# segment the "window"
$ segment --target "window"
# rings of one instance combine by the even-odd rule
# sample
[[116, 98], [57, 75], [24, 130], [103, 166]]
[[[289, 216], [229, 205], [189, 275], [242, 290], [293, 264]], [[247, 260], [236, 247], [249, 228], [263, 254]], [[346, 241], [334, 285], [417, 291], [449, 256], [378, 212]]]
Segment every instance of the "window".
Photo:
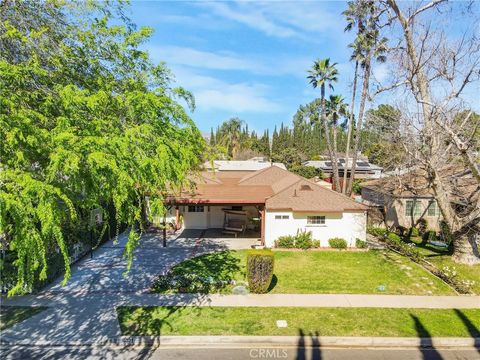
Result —
[[188, 208], [188, 212], [204, 212], [204, 206], [198, 205], [189, 205]]
[[419, 216], [422, 214], [422, 210], [421, 203], [415, 200], [406, 200], [405, 215], [408, 216]]
[[438, 209], [438, 207], [436, 201], [431, 201], [429, 202], [428, 211], [428, 216], [437, 216], [439, 214]]
[[289, 219], [289, 215], [275, 215], [275, 219], [278, 220], [282, 220]]
[[235, 211], [241, 211], [243, 210], [243, 206], [232, 206], [231, 209]]
[[325, 223], [325, 216], [307, 216], [307, 224], [312, 225], [324, 225]]

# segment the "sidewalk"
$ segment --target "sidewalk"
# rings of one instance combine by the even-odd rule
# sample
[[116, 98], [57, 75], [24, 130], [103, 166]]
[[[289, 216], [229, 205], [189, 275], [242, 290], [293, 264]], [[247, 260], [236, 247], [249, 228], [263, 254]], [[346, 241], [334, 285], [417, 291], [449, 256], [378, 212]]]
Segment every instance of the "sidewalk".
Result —
[[471, 309], [480, 308], [480, 296], [419, 296], [397, 295], [368, 295], [346, 294], [264, 294], [232, 295], [210, 294], [172, 294], [168, 295], [152, 294], [145, 294], [141, 295], [129, 295], [120, 300], [121, 304], [143, 306], [189, 306], [240, 307], [334, 307], [343, 308], [347, 307], [370, 308], [415, 308], [438, 309]]

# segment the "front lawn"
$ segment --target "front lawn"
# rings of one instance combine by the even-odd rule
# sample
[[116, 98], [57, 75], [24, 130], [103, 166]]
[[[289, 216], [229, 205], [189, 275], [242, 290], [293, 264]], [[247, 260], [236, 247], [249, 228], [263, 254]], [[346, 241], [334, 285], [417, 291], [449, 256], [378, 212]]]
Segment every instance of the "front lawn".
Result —
[[3, 330], [14, 325], [15, 324], [22, 321], [43, 311], [47, 308], [43, 307], [34, 307], [12, 306], [2, 306], [0, 309], [0, 330]]
[[422, 244], [422, 239], [419, 237], [413, 237], [409, 240], [416, 244], [417, 248], [427, 261], [431, 263], [439, 269], [443, 271], [447, 266], [450, 270], [454, 269], [457, 274], [457, 278], [459, 281], [466, 280], [474, 281], [471, 290], [476, 294], [480, 294], [480, 265], [471, 266], [462, 264], [458, 264], [453, 261], [449, 249], [443, 247], [439, 247], [432, 244]]
[[[421, 267], [408, 259], [390, 251], [347, 252], [325, 251], [275, 251], [275, 265], [274, 276], [270, 289], [270, 293], [339, 293], [362, 294], [397, 294], [420, 295], [452, 295], [456, 294], [445, 283], [433, 276]], [[245, 267], [247, 250], [240, 250], [208, 254], [180, 263], [173, 268], [173, 274], [187, 274], [205, 279], [214, 284], [223, 281], [224, 285], [232, 280], [245, 281]], [[198, 292], [211, 292], [220, 291], [226, 293], [230, 293], [234, 285], [228, 285], [220, 290], [216, 287], [204, 288], [183, 286], [179, 291]], [[174, 292], [179, 290], [172, 290], [157, 282], [154, 292]]]
[[[325, 308], [301, 308], [289, 307], [285, 308], [243, 307], [187, 307], [183, 308], [171, 307], [119, 307], [117, 311], [122, 334], [135, 336], [174, 335], [281, 335], [318, 334], [322, 336], [373, 336], [398, 337], [480, 337], [480, 309], [451, 310], [429, 309]], [[276, 320], [287, 320], [288, 328], [278, 328], [276, 324]]]

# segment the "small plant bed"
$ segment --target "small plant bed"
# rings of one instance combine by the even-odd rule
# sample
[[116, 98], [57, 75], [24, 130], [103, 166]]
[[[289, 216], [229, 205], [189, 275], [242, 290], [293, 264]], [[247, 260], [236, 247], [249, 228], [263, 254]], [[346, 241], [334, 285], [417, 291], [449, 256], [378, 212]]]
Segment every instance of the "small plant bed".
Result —
[[[388, 294], [421, 295], [455, 295], [454, 291], [443, 282], [409, 259], [391, 251], [346, 252], [342, 251], [294, 251], [277, 249], [273, 252], [275, 265], [273, 278], [268, 290], [269, 293], [313, 293]], [[167, 284], [162, 276], [155, 281], [152, 291], [160, 293], [195, 292], [211, 292], [230, 293], [241, 284], [246, 284], [246, 250], [215, 253], [201, 256], [177, 264], [170, 273], [179, 276], [200, 278], [208, 285], [199, 285], [197, 281], [181, 285], [177, 282]]]
[[2, 306], [0, 309], [0, 330], [3, 330], [12, 326], [17, 323], [21, 322], [47, 309], [46, 307], [34, 307], [12, 306]]
[[[122, 335], [139, 336], [172, 335], [201, 335], [220, 336], [243, 335], [271, 336], [280, 335], [298, 336], [301, 332], [305, 334], [317, 333], [321, 336], [371, 336], [394, 337], [479, 337], [480, 309], [458, 310], [429, 309], [349, 308], [246, 307], [118, 307], [117, 312]], [[287, 327], [277, 328], [276, 320], [287, 320]]]

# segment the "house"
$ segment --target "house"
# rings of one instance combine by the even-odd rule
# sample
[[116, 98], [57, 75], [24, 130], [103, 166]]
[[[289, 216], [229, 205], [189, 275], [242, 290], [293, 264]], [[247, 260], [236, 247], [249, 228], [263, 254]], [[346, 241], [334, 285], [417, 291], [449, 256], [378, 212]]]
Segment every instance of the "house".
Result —
[[[362, 202], [374, 211], [369, 211], [369, 221], [377, 219], [376, 225], [385, 225], [389, 227], [400, 227], [409, 228], [416, 225], [420, 219], [426, 220], [429, 229], [438, 231], [442, 230], [440, 224], [442, 216], [434, 196], [434, 192], [428, 182], [425, 171], [414, 168], [409, 172], [402, 175], [373, 180], [361, 183], [362, 190], [361, 192]], [[451, 205], [460, 211], [462, 207], [471, 206], [471, 196], [480, 190], [479, 186], [469, 170], [460, 165], [450, 165], [443, 169], [442, 176], [453, 188]], [[375, 209], [380, 216], [374, 216]]]
[[[356, 162], [355, 179], [376, 179], [382, 177], [383, 168], [373, 164], [369, 163], [368, 160], [357, 160]], [[313, 160], [307, 161], [302, 165], [308, 166], [312, 166], [321, 170], [327, 179], [333, 177], [333, 166], [332, 161], [328, 159], [323, 160]], [[342, 179], [344, 176], [346, 165], [346, 158], [338, 158], [338, 165], [339, 175]], [[347, 174], [351, 169], [353, 162], [353, 158], [348, 158], [348, 169]]]
[[433, 230], [440, 230], [439, 224], [441, 219], [441, 215], [434, 197], [432, 190], [428, 187], [424, 176], [420, 176], [416, 171], [411, 173], [396, 177], [391, 177], [373, 180], [361, 183], [361, 195], [363, 203], [374, 210], [378, 210], [381, 215], [377, 217], [371, 214], [370, 219], [376, 218], [378, 222], [372, 225], [385, 225], [390, 228], [400, 227], [409, 228], [416, 225], [421, 218], [427, 220], [428, 227]]
[[285, 165], [282, 163], [277, 163], [279, 162], [272, 163], [265, 158], [261, 157], [255, 157], [248, 160], [220, 160], [208, 161], [204, 163], [204, 169], [212, 171], [255, 171], [263, 169], [269, 167], [273, 165], [286, 169]]
[[328, 240], [334, 237], [344, 238], [353, 247], [357, 238], [366, 240], [366, 215], [367, 207], [343, 195], [326, 188], [277, 166], [270, 166], [260, 170], [252, 171], [204, 171], [194, 179], [195, 187], [184, 191], [180, 194], [166, 199], [171, 207], [170, 218], [183, 219], [184, 229], [222, 229], [228, 233], [242, 234], [246, 231], [257, 232], [261, 245], [272, 248], [276, 239], [283, 235], [294, 235], [299, 231], [311, 231], [314, 239], [320, 240], [322, 246], [328, 246]]

